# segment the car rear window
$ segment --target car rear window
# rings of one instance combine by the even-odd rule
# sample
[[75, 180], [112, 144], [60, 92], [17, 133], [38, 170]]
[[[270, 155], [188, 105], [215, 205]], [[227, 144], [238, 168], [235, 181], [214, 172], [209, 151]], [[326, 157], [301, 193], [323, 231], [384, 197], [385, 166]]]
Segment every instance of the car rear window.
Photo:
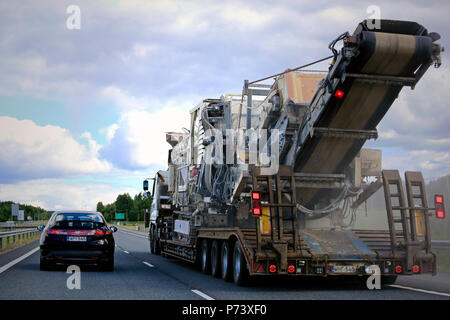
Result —
[[55, 216], [55, 217], [53, 226], [58, 228], [73, 229], [95, 229], [100, 227], [104, 225], [103, 219], [97, 214], [83, 213], [61, 213]]

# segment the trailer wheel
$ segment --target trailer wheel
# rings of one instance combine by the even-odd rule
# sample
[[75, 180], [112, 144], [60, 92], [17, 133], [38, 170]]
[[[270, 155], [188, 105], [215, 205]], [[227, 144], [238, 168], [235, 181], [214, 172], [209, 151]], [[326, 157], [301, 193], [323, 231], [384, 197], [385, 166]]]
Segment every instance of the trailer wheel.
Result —
[[245, 284], [248, 277], [247, 265], [244, 256], [243, 251], [240, 245], [239, 241], [236, 241], [234, 246], [233, 261], [233, 279], [235, 284], [241, 286]]
[[231, 276], [232, 272], [232, 255], [230, 249], [230, 247], [228, 241], [223, 241], [221, 249], [221, 276], [224, 281], [230, 281]]
[[211, 259], [209, 247], [209, 243], [207, 239], [204, 239], [202, 242], [202, 249], [201, 254], [202, 252], [201, 259], [201, 269], [203, 273], [208, 274], [210, 273], [210, 261]]
[[219, 241], [215, 239], [212, 243], [211, 248], [211, 272], [212, 276], [217, 278], [221, 276], [220, 268], [221, 266], [220, 261], [220, 257], [221, 257], [219, 249], [220, 248]]

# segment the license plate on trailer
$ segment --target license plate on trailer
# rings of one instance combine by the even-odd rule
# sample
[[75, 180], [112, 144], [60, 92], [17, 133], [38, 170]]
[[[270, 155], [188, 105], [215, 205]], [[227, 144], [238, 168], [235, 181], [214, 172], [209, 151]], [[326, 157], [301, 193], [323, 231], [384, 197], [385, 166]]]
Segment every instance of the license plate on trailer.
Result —
[[333, 266], [332, 271], [332, 272], [337, 273], [355, 273], [356, 271], [356, 267], [352, 265], [339, 265], [337, 266]]
[[67, 239], [68, 241], [79, 242], [87, 241], [87, 238], [86, 237], [74, 236], [68, 236]]

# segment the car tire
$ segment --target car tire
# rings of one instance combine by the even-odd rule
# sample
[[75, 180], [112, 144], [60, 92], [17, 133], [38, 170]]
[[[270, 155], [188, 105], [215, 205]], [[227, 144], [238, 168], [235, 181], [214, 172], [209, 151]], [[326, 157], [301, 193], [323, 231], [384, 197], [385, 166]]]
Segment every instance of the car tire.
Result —
[[151, 253], [156, 255], [160, 255], [161, 254], [161, 250], [160, 247], [159, 242], [156, 237], [156, 232], [155, 228], [152, 228], [152, 236], [150, 241], [151, 249]]
[[201, 255], [200, 259], [201, 263], [201, 269], [204, 274], [209, 274], [210, 272], [210, 262], [211, 258], [210, 254], [209, 243], [207, 239], [205, 239], [202, 241], [201, 250]]
[[233, 280], [236, 285], [241, 286], [245, 285], [248, 279], [248, 273], [247, 266], [242, 248], [239, 242], [240, 241], [236, 241], [234, 246], [233, 257]]
[[40, 262], [40, 270], [43, 271], [47, 271], [51, 269], [51, 264], [43, 259], [41, 257]]
[[101, 264], [101, 266], [100, 266], [103, 271], [112, 272], [114, 271], [114, 256], [107, 261]]
[[224, 281], [229, 281], [231, 280], [232, 268], [232, 255], [230, 249], [229, 242], [227, 241], [223, 241], [221, 249], [221, 276]]
[[212, 276], [217, 278], [221, 276], [220, 267], [221, 269], [220, 256], [221, 258], [220, 249], [220, 243], [217, 239], [212, 242], [211, 249], [211, 272]]

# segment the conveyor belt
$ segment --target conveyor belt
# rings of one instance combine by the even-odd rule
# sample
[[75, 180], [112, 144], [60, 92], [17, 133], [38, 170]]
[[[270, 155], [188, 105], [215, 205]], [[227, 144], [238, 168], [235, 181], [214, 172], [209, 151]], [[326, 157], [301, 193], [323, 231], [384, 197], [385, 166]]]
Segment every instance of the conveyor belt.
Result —
[[[295, 172], [329, 174], [343, 173], [362, 147], [365, 142], [389, 109], [404, 85], [413, 85], [437, 57], [433, 56], [435, 50], [432, 38], [428, 34], [426, 29], [414, 22], [381, 20], [381, 30], [369, 31], [364, 21], [360, 24], [353, 35], [348, 37], [325, 81], [314, 97], [300, 127], [297, 141], [295, 163]], [[299, 191], [301, 203], [311, 206], [324, 197], [331, 197], [335, 194], [329, 189], [303, 189]], [[337, 89], [344, 93], [341, 99], [334, 96]], [[361, 135], [348, 136], [349, 129]], [[330, 134], [325, 134], [328, 128], [336, 129]], [[317, 131], [314, 135], [314, 128], [323, 129]]]

